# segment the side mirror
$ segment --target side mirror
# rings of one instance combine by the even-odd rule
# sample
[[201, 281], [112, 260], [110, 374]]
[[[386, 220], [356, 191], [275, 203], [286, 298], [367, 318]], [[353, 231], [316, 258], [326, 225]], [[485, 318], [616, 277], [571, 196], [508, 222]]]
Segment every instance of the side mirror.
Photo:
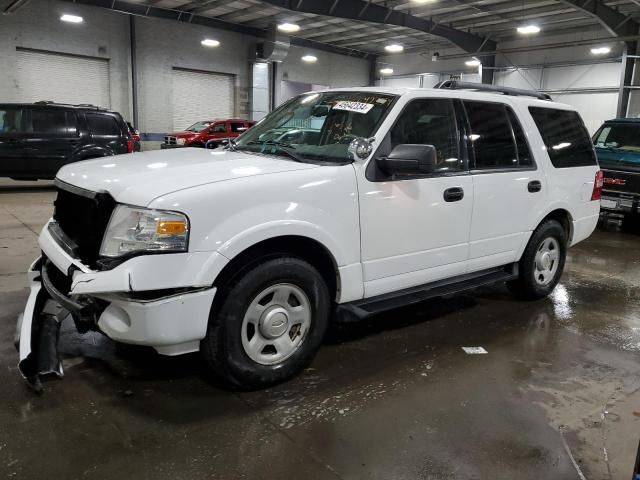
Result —
[[435, 171], [437, 160], [437, 153], [434, 145], [410, 144], [402, 144], [396, 146], [388, 156], [376, 159], [378, 166], [389, 175], [421, 175], [433, 173]]

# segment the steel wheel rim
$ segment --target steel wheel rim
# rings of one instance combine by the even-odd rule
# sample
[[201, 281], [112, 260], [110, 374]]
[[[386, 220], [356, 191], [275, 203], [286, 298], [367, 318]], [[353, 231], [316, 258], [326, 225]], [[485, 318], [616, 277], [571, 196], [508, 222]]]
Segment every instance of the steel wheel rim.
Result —
[[536, 283], [542, 286], [546, 286], [552, 282], [557, 272], [560, 258], [560, 245], [557, 239], [549, 237], [542, 241], [536, 253], [534, 271], [534, 276]]
[[241, 332], [243, 349], [252, 361], [262, 365], [271, 365], [279, 363], [292, 356], [304, 342], [310, 327], [312, 318], [310, 302], [304, 291], [295, 285], [287, 283], [283, 283], [267, 287], [255, 296], [246, 311], [243, 319]]

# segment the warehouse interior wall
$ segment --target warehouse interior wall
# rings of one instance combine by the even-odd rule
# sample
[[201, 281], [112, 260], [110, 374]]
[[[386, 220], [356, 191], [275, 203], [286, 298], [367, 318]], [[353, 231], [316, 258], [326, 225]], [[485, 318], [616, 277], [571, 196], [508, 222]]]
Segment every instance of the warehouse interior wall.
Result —
[[[176, 69], [192, 70], [197, 72], [226, 74], [233, 77], [234, 116], [261, 118], [266, 112], [264, 76], [256, 75], [254, 68], [256, 44], [263, 39], [235, 32], [156, 18], [135, 17], [138, 112], [138, 126], [146, 140], [161, 140], [163, 134], [173, 129], [173, 111], [172, 72]], [[103, 59], [109, 62], [109, 105], [103, 105], [120, 112], [130, 122], [133, 117], [129, 15], [99, 8], [55, 0], [33, 0], [13, 14], [0, 17], [0, 102], [25, 102], [16, 71], [18, 52], [23, 49]], [[274, 92], [275, 106], [281, 102], [280, 88], [282, 80], [339, 87], [368, 85], [369, 61], [358, 58], [307, 48], [292, 46], [286, 59], [277, 65], [277, 77]], [[58, 20], [64, 12], [82, 16], [85, 21], [80, 24], [68, 24]], [[199, 43], [205, 38], [213, 38], [222, 42], [218, 48], [206, 48]], [[304, 63], [300, 58], [310, 53], [319, 59], [315, 64]], [[251, 101], [255, 97], [258, 104], [254, 108]], [[42, 100], [57, 101], [54, 97]]]
[[[102, 9], [52, 0], [38, 0], [28, 3], [13, 14], [0, 16], [0, 102], [18, 102], [25, 101], [18, 77], [18, 61], [20, 49], [32, 50], [83, 57], [106, 59], [109, 64], [109, 86], [110, 108], [121, 112], [126, 119], [131, 119], [129, 32], [129, 21], [127, 16]], [[85, 21], [81, 24], [70, 25], [59, 21], [60, 16], [71, 11], [83, 17]], [[54, 98], [44, 98], [40, 100], [60, 101]], [[49, 72], [43, 71], [42, 75], [47, 76]]]
[[[498, 44], [498, 50], [521, 49], [519, 53], [497, 54], [494, 76], [494, 85], [517, 88], [541, 90], [550, 94], [555, 101], [571, 105], [580, 112], [589, 131], [593, 134], [604, 120], [616, 117], [621, 71], [622, 44], [618, 43], [608, 44], [612, 49], [611, 53], [603, 57], [595, 57], [590, 51], [593, 45], [572, 46], [560, 48], [536, 48], [545, 44], [570, 43], [609, 36], [604, 31], [592, 30], [564, 35], [546, 36], [542, 38], [524, 38]], [[439, 50], [441, 60], [432, 61], [433, 51], [379, 56], [377, 68], [389, 67], [394, 70], [393, 76], [379, 76], [376, 84], [388, 86], [431, 87], [436, 83], [454, 76], [464, 81], [480, 82], [480, 77], [476, 68], [466, 66], [464, 62], [472, 57], [460, 56], [460, 50]], [[640, 115], [640, 96], [632, 96], [628, 113], [631, 117]], [[459, 58], [446, 58], [454, 54]]]
[[[276, 75], [274, 92], [275, 96], [275, 104], [278, 105], [287, 99], [288, 90], [283, 91], [283, 81], [326, 86], [333, 88], [338, 87], [348, 87], [367, 86], [369, 81], [369, 61], [365, 59], [291, 45], [286, 59], [276, 65]], [[318, 60], [314, 63], [305, 63], [300, 59], [306, 55], [314, 55]]]

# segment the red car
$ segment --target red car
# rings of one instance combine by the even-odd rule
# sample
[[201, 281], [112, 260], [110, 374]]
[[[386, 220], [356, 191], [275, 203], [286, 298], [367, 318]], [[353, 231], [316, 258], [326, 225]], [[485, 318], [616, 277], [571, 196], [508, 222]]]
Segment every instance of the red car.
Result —
[[128, 145], [128, 153], [138, 152], [142, 151], [141, 150], [141, 137], [139, 131], [133, 127], [133, 126], [130, 122], [126, 122], [129, 130], [129, 137], [130, 135], [129, 141], [132, 145]]
[[192, 125], [184, 131], [176, 132], [169, 134], [165, 137], [165, 141], [160, 148], [173, 148], [182, 146], [189, 147], [204, 147], [206, 143], [211, 140], [220, 140], [221, 144], [224, 139], [237, 137], [257, 122], [240, 119], [213, 119], [215, 120], [199, 121]]

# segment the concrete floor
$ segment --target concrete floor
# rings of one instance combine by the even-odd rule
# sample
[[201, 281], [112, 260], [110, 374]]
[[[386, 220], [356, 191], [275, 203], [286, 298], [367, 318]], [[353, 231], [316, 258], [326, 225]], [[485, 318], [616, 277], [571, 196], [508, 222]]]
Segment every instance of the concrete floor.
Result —
[[[24, 386], [16, 369], [17, 355], [12, 345], [13, 325], [27, 298], [23, 271], [38, 252], [36, 234], [51, 212], [52, 189], [7, 181], [0, 184], [0, 437], [0, 478], [50, 478], [257, 479], [294, 478], [323, 479], [630, 479], [640, 436], [640, 238], [602, 229], [571, 252], [564, 278], [551, 298], [531, 303], [515, 302], [502, 287], [487, 288], [377, 317], [373, 322], [336, 328], [312, 365], [300, 378], [269, 390], [239, 394], [222, 390], [205, 374], [197, 355], [165, 359], [146, 349], [119, 346], [98, 334], [80, 336], [67, 326], [61, 337], [66, 379], [47, 383], [44, 396], [36, 396]], [[487, 355], [465, 355], [463, 346], [483, 346]]]

